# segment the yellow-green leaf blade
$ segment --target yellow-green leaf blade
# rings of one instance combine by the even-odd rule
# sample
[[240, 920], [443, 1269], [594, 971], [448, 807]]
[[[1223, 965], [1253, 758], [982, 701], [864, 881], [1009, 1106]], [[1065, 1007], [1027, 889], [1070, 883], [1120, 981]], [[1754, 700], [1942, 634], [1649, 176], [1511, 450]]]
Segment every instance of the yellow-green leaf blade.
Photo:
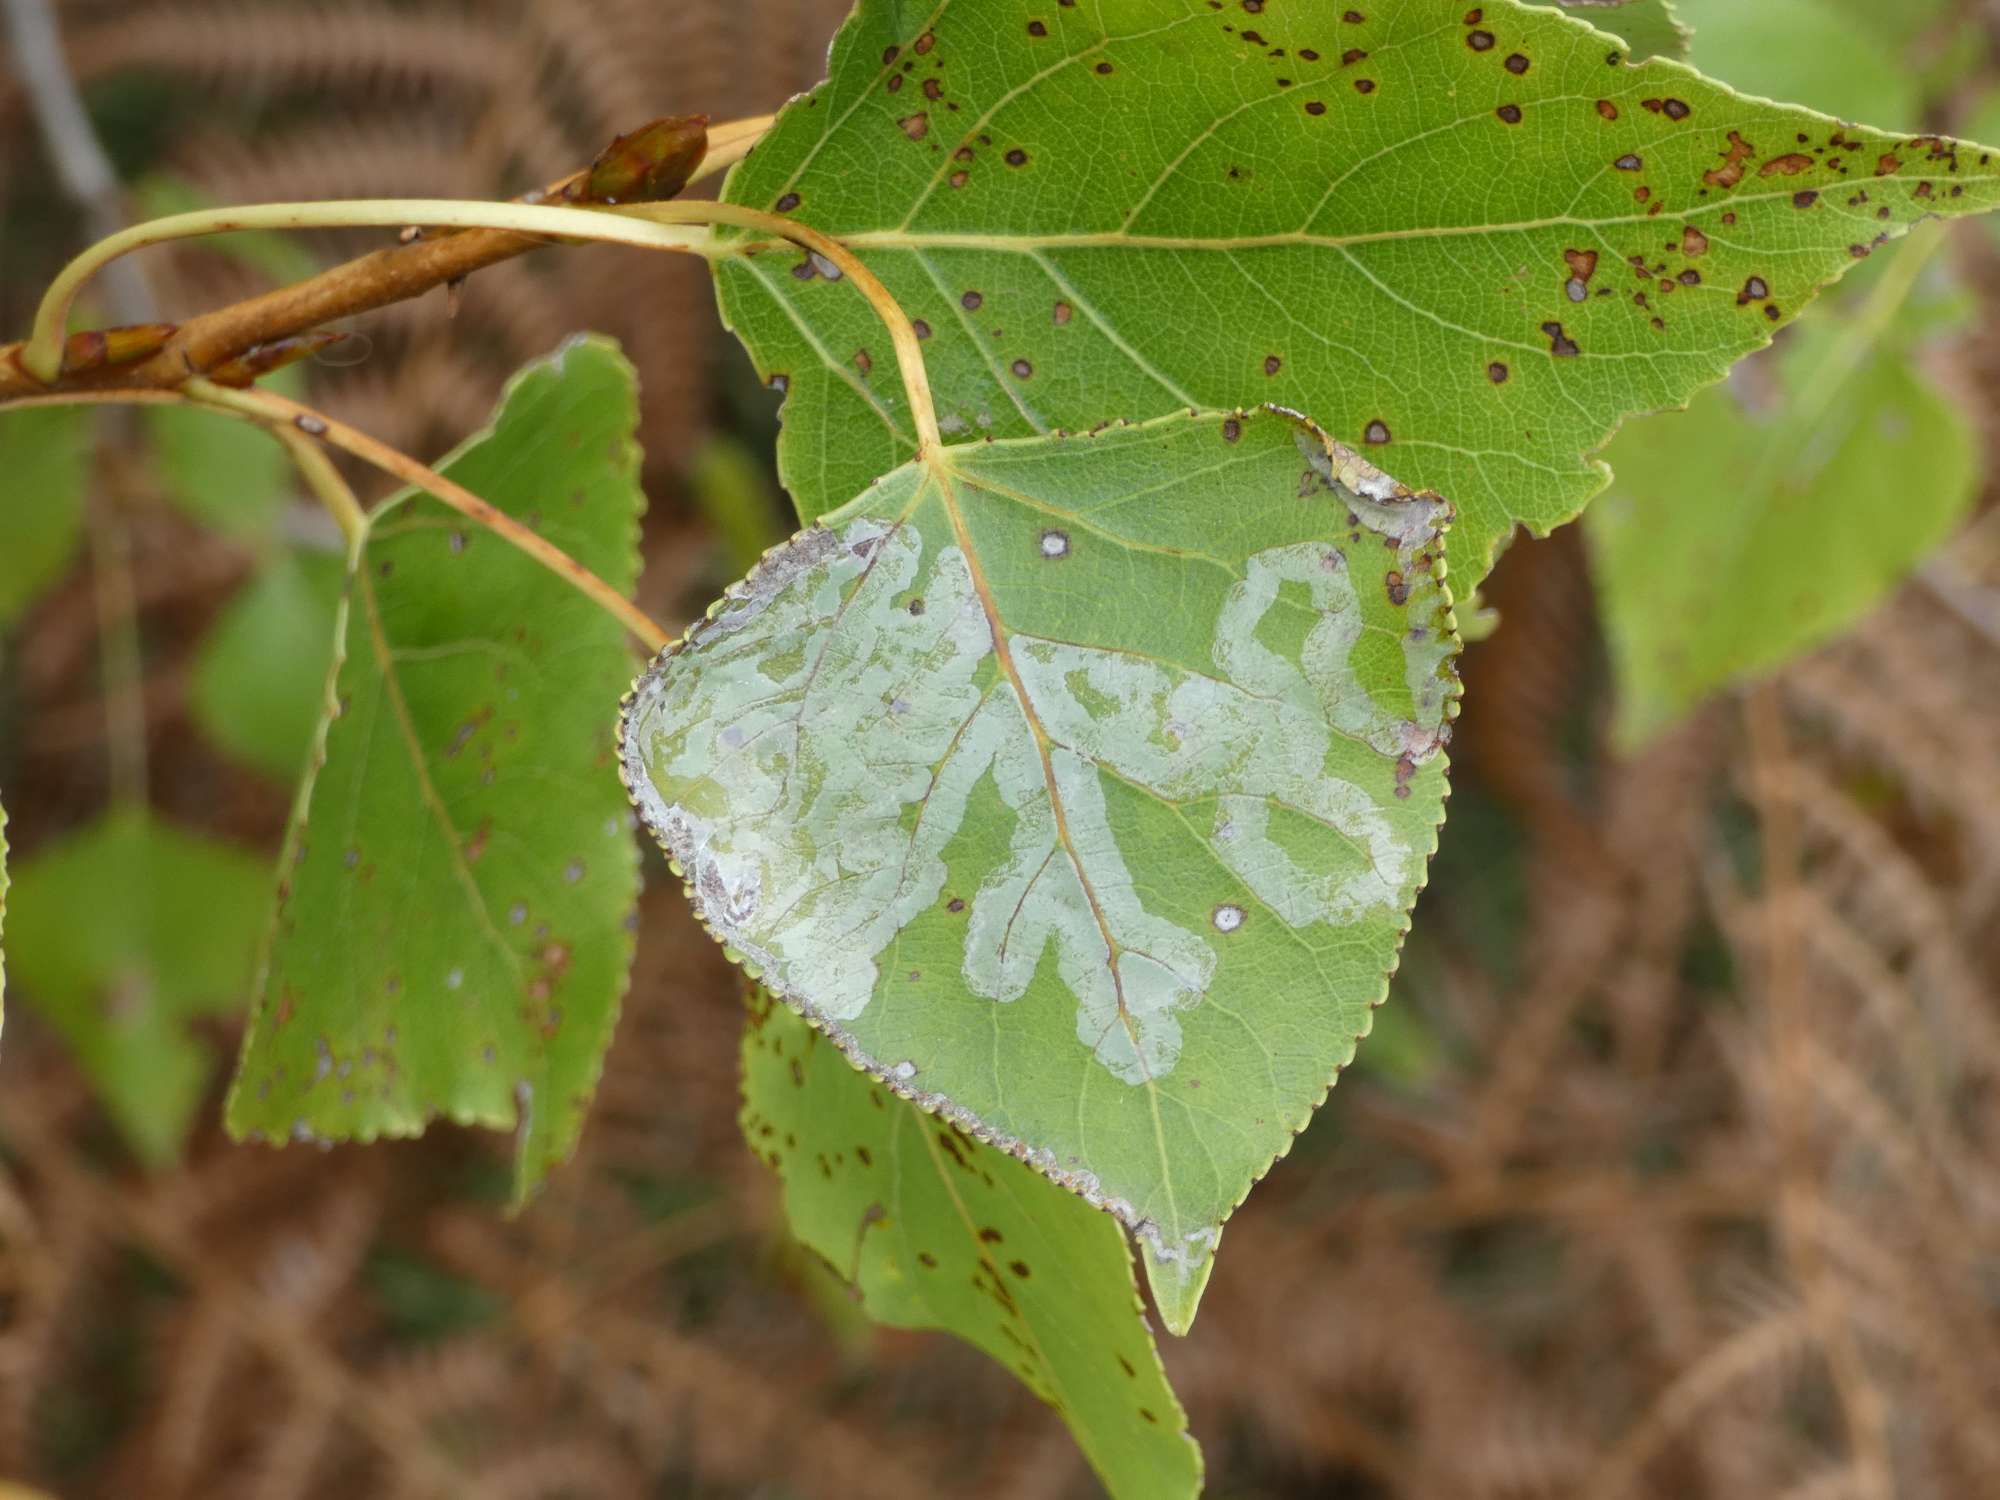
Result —
[[[344, 601], [344, 643], [320, 765], [293, 831], [268, 963], [228, 1113], [232, 1130], [278, 1139], [416, 1134], [433, 1116], [518, 1130], [517, 1189], [525, 1194], [571, 1147], [589, 1100], [628, 973], [637, 866], [613, 763], [609, 706], [630, 680], [630, 658], [617, 623], [542, 567], [430, 499], [406, 492], [375, 511]], [[525, 369], [510, 386], [493, 426], [440, 466], [444, 473], [536, 529], [617, 588], [630, 590], [637, 572], [636, 400], [630, 367], [609, 343], [587, 338]]]
[[743, 1128], [752, 1148], [783, 1180], [786, 1216], [794, 1234], [860, 1291], [868, 1314], [887, 1325], [952, 1332], [1002, 1363], [1061, 1414], [1112, 1496], [1122, 1500], [1171, 1500], [1199, 1493], [1201, 1461], [1139, 1308], [1126, 1244], [1116, 1225], [1017, 1161], [871, 1082], [793, 1012], [760, 994], [745, 1035]]

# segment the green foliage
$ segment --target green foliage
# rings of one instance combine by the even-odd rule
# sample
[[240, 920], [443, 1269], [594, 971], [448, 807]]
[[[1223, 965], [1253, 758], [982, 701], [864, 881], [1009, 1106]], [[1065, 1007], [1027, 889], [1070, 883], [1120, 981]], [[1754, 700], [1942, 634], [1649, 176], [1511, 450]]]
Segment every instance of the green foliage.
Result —
[[269, 897], [269, 870], [264, 860], [219, 842], [154, 821], [139, 809], [121, 808], [22, 862], [16, 873], [7, 930], [8, 957], [23, 996], [65, 1040], [139, 1157], [154, 1168], [173, 1163], [213, 1071], [215, 1056], [189, 1027], [196, 1018], [229, 1013], [242, 1003]]
[[1723, 685], [1778, 665], [1854, 625], [1963, 519], [1978, 490], [1979, 451], [1970, 422], [1913, 361], [1913, 323], [1897, 315], [1922, 263], [1911, 246], [1864, 308], [1846, 320], [1812, 317], [1779, 349], [1758, 357], [1735, 383], [1703, 393], [1688, 411], [1633, 425], [1606, 451], [1618, 477], [1585, 519], [1619, 692], [1619, 736], [1629, 747], [1667, 726]]
[[[433, 1115], [518, 1131], [516, 1191], [524, 1196], [571, 1147], [588, 1103], [629, 968], [636, 871], [627, 813], [611, 770], [607, 709], [631, 678], [619, 626], [552, 574], [430, 499], [407, 491], [373, 510], [349, 577], [332, 714], [323, 724], [320, 760], [288, 841], [270, 951], [228, 1116], [233, 1131], [279, 1138], [364, 1138], [418, 1132]], [[511, 384], [492, 428], [441, 465], [444, 473], [532, 527], [623, 591], [637, 578], [636, 398], [629, 366], [607, 342], [583, 339], [527, 369]]]
[[[190, 705], [196, 720], [217, 744], [244, 763], [278, 779], [290, 782], [301, 774], [325, 705], [327, 672], [332, 664], [338, 605], [346, 572], [339, 558], [321, 553], [282, 550], [269, 559], [251, 583], [230, 599], [203, 642], [193, 670]], [[276, 451], [268, 438], [252, 433]]]
[[688, 477], [688, 493], [717, 536], [732, 575], [748, 571], [764, 551], [785, 537], [783, 502], [773, 491], [766, 467], [744, 443], [722, 434], [705, 441], [691, 464]]
[[0, 411], [0, 474], [6, 475], [6, 499], [0, 506], [0, 631], [10, 627], [45, 588], [65, 573], [82, 538], [93, 416], [89, 408], [57, 406]]
[[1441, 818], [1456, 636], [1438, 569], [1443, 502], [1404, 490], [1288, 413], [1168, 418], [1087, 436], [979, 444], [894, 472], [767, 559], [640, 684], [627, 715], [625, 777], [717, 936], [890, 1088], [1023, 1155], [1134, 1227], [1165, 1323], [1179, 1332], [1191, 1321], [1222, 1221], [1306, 1121], [1381, 1000]]
[[1124, 1242], [1115, 1225], [1023, 1164], [871, 1083], [790, 1010], [760, 995], [745, 1036], [743, 1128], [754, 1150], [783, 1178], [786, 1211], [796, 1236], [860, 1291], [867, 1312], [883, 1324], [950, 1331], [1005, 1365], [1062, 1415], [1110, 1493], [1121, 1500], [1171, 1500], [1199, 1492], [1201, 1461], [1140, 1312]]
[[[1621, 43], [1557, 12], [1500, 0], [1469, 10], [1437, 0], [1387, 0], [1347, 14], [1332, 6], [1212, 9], [1200, 0], [1114, 0], [1084, 8], [1005, 0], [943, 8], [932, 21], [891, 0], [864, 0], [835, 43], [829, 82], [787, 107], [773, 133], [727, 180], [730, 200], [798, 218], [849, 242], [929, 332], [923, 346], [951, 438], [1084, 430], [1107, 419], [1282, 401], [1352, 445], [1372, 442], [1403, 481], [1451, 496], [1461, 512], [1451, 546], [1461, 585], [1473, 584], [1515, 522], [1545, 529], [1574, 515], [1605, 480], [1587, 455], [1627, 416], [1680, 403], [1759, 346], [1825, 283], [1925, 213], [1972, 213], [2000, 202], [2000, 175], [1984, 150], [1839, 126], [1807, 111], [1743, 98], [1664, 59], [1631, 66]], [[828, 510], [910, 455], [909, 419], [880, 328], [866, 305], [800, 251], [746, 234], [717, 268], [722, 306], [764, 375], [789, 387], [780, 469], [805, 518]]]

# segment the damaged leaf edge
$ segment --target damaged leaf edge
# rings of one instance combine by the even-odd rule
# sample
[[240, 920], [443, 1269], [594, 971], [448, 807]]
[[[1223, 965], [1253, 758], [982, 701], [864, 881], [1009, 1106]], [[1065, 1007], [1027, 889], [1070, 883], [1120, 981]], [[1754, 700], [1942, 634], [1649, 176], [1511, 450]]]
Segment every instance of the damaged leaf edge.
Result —
[[[920, 1110], [954, 1124], [981, 1143], [1003, 1151], [1122, 1224], [1145, 1249], [1148, 1279], [1167, 1331], [1182, 1336], [1190, 1330], [1224, 1225], [1303, 1133], [1373, 1028], [1374, 1013], [1387, 998], [1439, 843], [1450, 793], [1448, 744], [1463, 692], [1454, 652], [1444, 665], [1448, 679], [1436, 755], [1442, 772], [1439, 816], [1421, 853], [1422, 866], [1395, 935], [1395, 950], [1344, 1062], [1336, 1064], [1324, 1087], [1296, 1118], [1283, 1121], [1284, 1140], [1217, 1222], [1196, 1233], [1208, 1242], [1203, 1253], [1167, 1243], [1157, 1223], [1099, 1187], [1096, 1174], [1055, 1166], [1053, 1151], [1004, 1132], [939, 1091], [914, 1089], [893, 1067], [874, 1057], [837, 1021], [825, 1016], [810, 1002], [774, 984], [760, 966], [721, 937], [641, 791], [646, 773], [627, 737], [638, 698], [677, 654], [698, 642], [759, 576], [781, 568], [796, 546], [826, 529], [822, 517], [767, 551], [741, 582], [732, 585], [677, 639], [660, 650], [619, 703], [617, 762], [627, 797], [683, 887], [692, 910], [732, 964], [827, 1038], [850, 1064]], [[1432, 540], [1448, 532], [1453, 512], [1450, 502], [1433, 491], [1411, 491], [1335, 440], [1303, 413], [1267, 402], [1263, 409], [1292, 423], [1325, 451], [1331, 476], [1384, 505], [1428, 500], [1437, 508]], [[1204, 419], [1226, 419], [1231, 413], [1190, 409], [1135, 423], [1122, 418], [1083, 433], [1055, 434], [1056, 439], [1086, 440], [1105, 431], [1140, 430]], [[1441, 547], [1430, 567], [1454, 642], [1458, 642], [1458, 624]], [[986, 449], [1046, 444], [1051, 437], [1038, 436], [986, 442]], [[1163, 1297], [1172, 1277], [1179, 1280], [1181, 1295], [1171, 1307]], [[854, 499], [856, 504], [891, 477], [884, 474]], [[1372, 485], [1373, 492], [1360, 491], [1354, 481]]]

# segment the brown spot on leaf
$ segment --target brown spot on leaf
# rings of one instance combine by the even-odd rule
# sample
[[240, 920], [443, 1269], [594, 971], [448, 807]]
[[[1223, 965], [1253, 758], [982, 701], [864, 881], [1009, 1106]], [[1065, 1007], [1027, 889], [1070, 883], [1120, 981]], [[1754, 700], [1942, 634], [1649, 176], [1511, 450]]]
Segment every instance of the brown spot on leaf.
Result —
[[1620, 113], [1615, 104], [1606, 99], [1598, 99], [1595, 105], [1596, 113], [1603, 119], [1607, 121], [1615, 121], [1620, 118]]
[[936, 44], [933, 32], [927, 31], [920, 36], [913, 45], [913, 51], [920, 55], [928, 54]]
[[1496, 111], [1497, 116], [1505, 123], [1511, 125], [1517, 125], [1521, 123], [1523, 118], [1523, 113], [1520, 107], [1514, 104], [1506, 104], [1499, 107]]
[[1408, 587], [1403, 574], [1399, 571], [1392, 570], [1385, 575], [1385, 590], [1388, 598], [1392, 605], [1401, 606], [1407, 603], [1408, 595]]
[[975, 290], [967, 290], [960, 298], [961, 306], [969, 311], [977, 311], [983, 304], [983, 295]]
[[1779, 175], [1794, 175], [1812, 166], [1813, 162], [1812, 157], [1799, 153], [1789, 153], [1771, 159], [1763, 164], [1759, 170], [1759, 176], [1764, 177]]
[[1027, 35], [1036, 38], [1043, 38], [1048, 35], [1047, 28], [1041, 20], [1032, 20], [1027, 23]]
[[797, 208], [802, 200], [797, 192], [787, 192], [776, 201], [775, 211], [781, 213], [787, 213]]
[[1875, 170], [1875, 175], [1879, 177], [1893, 174], [1901, 169], [1903, 162], [1891, 151], [1882, 155], [1878, 160]]
[[1374, 80], [1365, 78], [1355, 80], [1354, 87], [1357, 92], [1364, 95], [1370, 94], [1375, 91], [1377, 85]]
[[1240, 439], [1242, 429], [1241, 422], [1236, 418], [1232, 417], [1224, 420], [1221, 427], [1222, 436], [1226, 442], [1233, 444]]
[[1306, 113], [1313, 116], [1322, 116], [1325, 112], [1326, 106], [1322, 101], [1310, 100], [1305, 103], [1304, 108]]
[[1678, 121], [1687, 118], [1692, 112], [1690, 106], [1678, 98], [1668, 98], [1664, 103], [1664, 113], [1671, 119]]
[[1728, 144], [1721, 167], [1703, 173], [1703, 182], [1711, 187], [1734, 188], [1744, 176], [1744, 161], [1755, 153], [1755, 147], [1745, 140], [1739, 132], [1732, 130], [1728, 132]]
[[1690, 224], [1684, 228], [1681, 241], [1681, 251], [1691, 257], [1698, 257], [1706, 254], [1711, 246], [1706, 234]]
[[898, 123], [906, 137], [914, 142], [927, 137], [929, 128], [928, 113], [918, 112], [902, 118]]
[[1031, 378], [1033, 374], [1033, 366], [1028, 360], [1021, 358], [1013, 361], [1011, 367], [1012, 373], [1018, 378], [1024, 380]]
[[1476, 52], [1484, 52], [1491, 49], [1495, 44], [1495, 39], [1491, 32], [1483, 30], [1475, 30], [1467, 36], [1467, 45]]
[[1510, 371], [1508, 366], [1502, 362], [1494, 361], [1487, 366], [1487, 374], [1490, 381], [1496, 385], [1506, 383], [1510, 377]]
[[1267, 354], [1263, 362], [1263, 370], [1267, 377], [1276, 375], [1282, 368], [1282, 359], [1278, 354]]
[[1376, 419], [1369, 423], [1364, 433], [1364, 442], [1377, 446], [1390, 444], [1392, 437], [1390, 430], [1384, 421]]
[[1518, 53], [1509, 55], [1503, 64], [1509, 72], [1518, 76], [1523, 75], [1530, 69], [1530, 61], [1525, 55]]
[[1762, 277], [1752, 275], [1746, 282], [1737, 299], [1737, 305], [1742, 306], [1767, 299], [1770, 294], [1768, 285]]
[[1017, 168], [1025, 165], [1029, 159], [1026, 152], [1019, 148], [1014, 148], [1006, 152], [1004, 159], [1008, 165]]
[[1071, 321], [1073, 314], [1071, 306], [1067, 302], [1058, 300], [1054, 304], [1052, 318], [1055, 326], [1065, 326]]
[[1560, 358], [1577, 357], [1580, 353], [1580, 347], [1568, 337], [1561, 323], [1551, 321], [1541, 325], [1541, 331], [1551, 339], [1551, 355]]
[[1634, 173], [1643, 169], [1643, 161], [1641, 157], [1635, 154], [1626, 154], [1616, 159], [1613, 164], [1615, 169]]

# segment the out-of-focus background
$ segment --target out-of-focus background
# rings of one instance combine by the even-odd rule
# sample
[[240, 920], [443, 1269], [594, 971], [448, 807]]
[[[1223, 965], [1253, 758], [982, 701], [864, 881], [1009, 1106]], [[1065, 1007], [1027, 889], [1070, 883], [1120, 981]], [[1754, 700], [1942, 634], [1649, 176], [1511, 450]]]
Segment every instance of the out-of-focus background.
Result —
[[[1988, 493], [1963, 538], [1848, 637], [1622, 759], [1586, 552], [1574, 530], [1512, 548], [1484, 593], [1502, 628], [1470, 651], [1449, 825], [1391, 1003], [1316, 1123], [1234, 1220], [1196, 1331], [1164, 1349], [1222, 1498], [1963, 1500], [2000, 1493], [2000, 528]], [[772, 1180], [736, 1134], [737, 983], [659, 865], [650, 866], [636, 976], [581, 1151], [524, 1214], [504, 1215], [507, 1142], [440, 1127], [420, 1142], [314, 1152], [232, 1146], [215, 1123], [238, 1010], [193, 1022], [208, 1084], [190, 1133], [135, 1156], [50, 996], [11, 994], [0, 1077], [0, 1473], [60, 1496], [271, 1500], [450, 1492], [487, 1497], [1067, 1497], [1095, 1490], [1063, 1427], [998, 1368], [950, 1340], [873, 1330], [829, 1273], [785, 1246]], [[508, 196], [582, 165], [614, 134], [663, 113], [759, 114], [816, 79], [842, 0], [69, 0], [57, 7], [69, 62], [137, 217], [198, 203], [346, 196]], [[94, 463], [91, 539], [14, 611], [0, 650], [0, 769], [18, 861], [99, 815], [134, 732], [158, 815], [269, 859], [287, 814], [284, 750], [220, 743], [207, 690], [218, 632], [280, 548], [326, 548], [311, 508], [257, 540], [199, 520], [181, 491], [198, 482], [218, 510], [265, 471], [114, 422]], [[529, 257], [380, 315], [306, 377], [315, 401], [402, 448], [433, 457], [483, 421], [507, 373], [580, 327], [618, 336], [641, 373], [649, 495], [643, 604], [669, 624], [688, 620], [785, 521], [768, 454], [775, 411], [716, 322], [700, 264], [597, 247]], [[1726, 80], [1891, 126], [1979, 128], [1995, 78], [2000, 6], [1935, 0], [1852, 24], [1848, 0], [1700, 0], [1695, 61]], [[49, 169], [24, 94], [0, 57], [0, 329], [24, 330], [41, 284], [89, 235]], [[2000, 395], [2000, 240], [1969, 224], [1944, 251], [1958, 312], [1923, 358], [1991, 446]], [[148, 253], [149, 295], [173, 319], [382, 241], [333, 235]], [[264, 652], [274, 703], [298, 687]]]

